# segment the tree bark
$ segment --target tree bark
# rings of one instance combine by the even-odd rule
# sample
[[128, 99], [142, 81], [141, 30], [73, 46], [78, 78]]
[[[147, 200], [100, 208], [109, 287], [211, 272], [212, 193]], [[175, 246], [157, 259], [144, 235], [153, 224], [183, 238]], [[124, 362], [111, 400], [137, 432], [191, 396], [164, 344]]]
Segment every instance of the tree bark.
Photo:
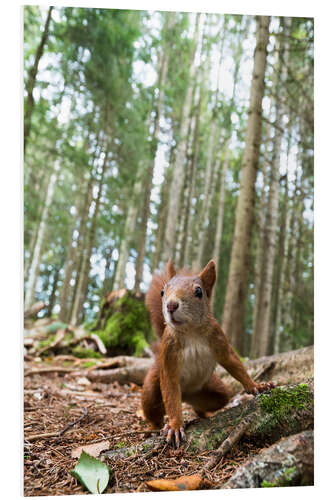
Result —
[[186, 93], [182, 113], [180, 128], [179, 140], [175, 157], [175, 162], [169, 197], [168, 210], [168, 214], [166, 224], [165, 237], [163, 253], [163, 261], [166, 262], [169, 258], [174, 256], [174, 245], [176, 233], [176, 223], [178, 219], [180, 207], [180, 197], [184, 181], [184, 171], [186, 148], [186, 140], [188, 132], [193, 88], [193, 80], [195, 72], [195, 55], [198, 42], [200, 14], [196, 14], [196, 24], [194, 38], [194, 46], [191, 61], [189, 76], [189, 84]]
[[[142, 279], [143, 266], [146, 248], [147, 226], [150, 213], [150, 202], [155, 162], [159, 139], [160, 129], [160, 121], [162, 114], [162, 108], [164, 99], [170, 53], [169, 52], [169, 44], [167, 43], [163, 51], [159, 75], [159, 92], [156, 104], [154, 120], [154, 125], [151, 144], [151, 161], [146, 173], [145, 184], [144, 199], [141, 217], [141, 236], [139, 240], [138, 251], [136, 262], [136, 269], [134, 291], [139, 294], [140, 291], [140, 286]], [[172, 28], [176, 22], [175, 13], [170, 12], [166, 20], [165, 32], [168, 33]]]
[[127, 214], [125, 223], [124, 232], [121, 242], [119, 250], [119, 254], [117, 266], [113, 283], [113, 289], [116, 290], [124, 288], [125, 279], [126, 275], [126, 265], [128, 260], [130, 249], [130, 243], [136, 224], [137, 220], [138, 206], [138, 201], [139, 197], [142, 187], [142, 179], [137, 172], [138, 177], [135, 183], [133, 191], [133, 196]]
[[[283, 130], [279, 127], [275, 127], [269, 196], [268, 198], [266, 219], [264, 228], [262, 269], [260, 290], [260, 294], [258, 298], [258, 315], [256, 319], [256, 330], [253, 331], [253, 344], [251, 347], [251, 357], [256, 358], [260, 356], [267, 355], [269, 351], [272, 296], [274, 263], [278, 219], [279, 199], [279, 173]], [[280, 46], [277, 85], [276, 106], [276, 118], [275, 123], [278, 125], [282, 123], [283, 117], [286, 110], [284, 97], [280, 89], [284, 89], [284, 84], [287, 76], [288, 46], [289, 26], [287, 24], [283, 32], [286, 38], [283, 37]]]
[[223, 328], [231, 342], [239, 352], [243, 353], [244, 320], [247, 295], [249, 262], [254, 210], [255, 185], [261, 135], [261, 126], [262, 104], [266, 64], [266, 53], [269, 34], [269, 27], [270, 17], [261, 15], [257, 20], [257, 40], [254, 61], [253, 76], [251, 86], [250, 107], [246, 134], [245, 149], [242, 163], [240, 192], [236, 210], [236, 218], [226, 296], [223, 317]]
[[306, 430], [299, 433], [280, 440], [249, 460], [243, 466], [239, 467], [229, 480], [222, 487], [223, 489], [246, 488], [272, 487], [291, 486], [308, 486], [314, 484], [314, 434], [313, 430]]
[[218, 110], [219, 94], [220, 74], [222, 65], [224, 41], [227, 33], [226, 27], [224, 24], [222, 33], [220, 51], [220, 56], [218, 68], [217, 88], [215, 92], [214, 99], [208, 147], [203, 198], [203, 204], [200, 216], [198, 222], [198, 229], [199, 239], [196, 256], [194, 262], [194, 268], [201, 269], [205, 244], [206, 240], [205, 235], [209, 221], [210, 209], [215, 186], [214, 179], [216, 176], [217, 167], [214, 161], [214, 154], [217, 146], [216, 141], [218, 129]]
[[[217, 219], [217, 223], [215, 235], [214, 248], [212, 257], [215, 262], [218, 275], [219, 260], [221, 243], [222, 239], [223, 229], [224, 207], [225, 189], [225, 179], [227, 170], [229, 165], [230, 147], [230, 136], [225, 143], [225, 149], [223, 162], [222, 169], [220, 176], [219, 197], [219, 201]], [[214, 287], [212, 295], [212, 304], [214, 304], [214, 300], [216, 291], [216, 287]]]
[[187, 220], [187, 226], [185, 234], [184, 249], [183, 248], [184, 256], [184, 262], [185, 266], [191, 267], [194, 248], [193, 247], [194, 225], [194, 213], [193, 200], [195, 197], [195, 192], [196, 176], [200, 139], [200, 122], [202, 102], [203, 86], [203, 70], [201, 74], [199, 89], [199, 96], [193, 119], [194, 121], [193, 132], [192, 149], [190, 157], [190, 179]]
[[27, 90], [27, 96], [25, 105], [24, 124], [24, 153], [25, 151], [27, 142], [30, 134], [31, 122], [31, 117], [34, 105], [33, 90], [34, 90], [39, 63], [43, 53], [49, 34], [49, 27], [51, 19], [52, 11], [54, 7], [50, 6], [48, 10], [47, 18], [45, 23], [43, 32], [41, 40], [36, 52], [34, 63], [31, 69], [30, 69], [26, 88]]
[[[257, 331], [258, 316], [259, 314], [259, 300], [261, 293], [262, 275], [264, 247], [264, 233], [266, 212], [267, 198], [266, 187], [268, 187], [268, 163], [270, 163], [269, 156], [269, 147], [271, 140], [271, 125], [269, 121], [266, 128], [265, 152], [263, 160], [262, 172], [263, 176], [263, 187], [260, 196], [257, 219], [257, 243], [255, 259], [254, 276], [254, 293], [255, 295], [253, 312], [252, 333]], [[259, 340], [252, 338], [253, 349], [255, 350], [259, 347], [253, 345]], [[268, 117], [271, 117], [272, 105], [272, 100], [271, 102]]]

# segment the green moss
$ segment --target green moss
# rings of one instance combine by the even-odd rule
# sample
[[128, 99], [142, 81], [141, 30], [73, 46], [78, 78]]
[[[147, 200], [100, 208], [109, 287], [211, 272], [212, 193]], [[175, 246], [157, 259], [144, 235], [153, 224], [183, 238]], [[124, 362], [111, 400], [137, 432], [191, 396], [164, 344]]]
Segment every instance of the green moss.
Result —
[[260, 486], [263, 488], [274, 487], [278, 486], [275, 483], [264, 480], [264, 482], [263, 480]]
[[279, 477], [277, 477], [274, 481], [270, 482], [265, 480], [261, 482], [261, 487], [265, 488], [270, 487], [282, 487], [295, 485], [295, 479], [297, 479], [297, 471], [296, 466], [291, 466], [293, 467], [286, 468]]
[[269, 394], [261, 394], [259, 401], [261, 406], [264, 411], [273, 415], [277, 419], [282, 418], [289, 414], [291, 410], [299, 410], [305, 408], [310, 399], [310, 393], [307, 384], [300, 384], [294, 388], [284, 389], [278, 387], [274, 388]]
[[[52, 335], [50, 335], [47, 339], [43, 340], [41, 340], [38, 342], [38, 346], [37, 349], [40, 350], [50, 345], [54, 340], [56, 335], [54, 334]], [[43, 354], [44, 356], [48, 354], [48, 351], [44, 351]]]
[[274, 389], [268, 394], [263, 394], [259, 396], [259, 400], [260, 406], [264, 413], [259, 420], [259, 422], [254, 431], [257, 440], [265, 436], [266, 440], [268, 436], [272, 441], [280, 438], [282, 429], [283, 429], [283, 435], [289, 435], [300, 431], [302, 418], [300, 416], [303, 411], [311, 410], [313, 403], [313, 396], [306, 384], [301, 384], [297, 386], [289, 388], [282, 388], [278, 387]]
[[[153, 336], [148, 314], [143, 301], [135, 297], [129, 292], [125, 296], [117, 300], [111, 305], [106, 318], [101, 324], [102, 328], [94, 332], [99, 336], [108, 350], [108, 353], [112, 355], [120, 353], [129, 354], [133, 354], [136, 356], [140, 356], [148, 345]], [[101, 306], [103, 308], [103, 301]]]
[[82, 362], [82, 367], [85, 368], [89, 368], [95, 366], [96, 366], [96, 362], [92, 361], [87, 361], [83, 363]]
[[82, 348], [81, 346], [77, 346], [72, 349], [72, 354], [77, 357], [80, 358], [96, 358], [100, 359], [101, 358], [101, 354], [100, 353], [88, 348]]

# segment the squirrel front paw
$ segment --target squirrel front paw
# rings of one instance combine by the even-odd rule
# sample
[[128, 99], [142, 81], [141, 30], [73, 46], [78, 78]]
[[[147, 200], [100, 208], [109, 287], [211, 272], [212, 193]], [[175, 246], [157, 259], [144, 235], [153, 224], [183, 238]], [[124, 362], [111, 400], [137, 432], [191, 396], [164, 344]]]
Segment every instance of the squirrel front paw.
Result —
[[246, 392], [250, 394], [257, 395], [260, 393], [268, 392], [277, 385], [273, 382], [271, 381], [269, 382], [263, 382], [258, 384], [256, 383], [250, 388], [246, 391]]
[[181, 441], [185, 441], [186, 439], [185, 431], [183, 426], [179, 427], [177, 426], [173, 426], [169, 424], [166, 424], [162, 430], [163, 435], [165, 436], [166, 440], [169, 445], [174, 444], [177, 449], [179, 448]]

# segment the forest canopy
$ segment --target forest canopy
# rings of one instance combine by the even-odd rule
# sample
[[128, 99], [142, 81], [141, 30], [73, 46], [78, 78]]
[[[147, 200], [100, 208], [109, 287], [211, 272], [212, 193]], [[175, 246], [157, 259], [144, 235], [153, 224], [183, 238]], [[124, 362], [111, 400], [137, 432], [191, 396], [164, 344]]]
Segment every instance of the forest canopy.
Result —
[[40, 313], [74, 325], [91, 322], [98, 314], [101, 299], [112, 290], [127, 288], [139, 295], [146, 291], [153, 272], [163, 267], [171, 256], [176, 266], [200, 269], [213, 257], [219, 272], [213, 300], [214, 313], [239, 353], [253, 358], [313, 344], [313, 59], [314, 19], [277, 17], [102, 9], [24, 6], [24, 255], [25, 309], [40, 299], [47, 305]]

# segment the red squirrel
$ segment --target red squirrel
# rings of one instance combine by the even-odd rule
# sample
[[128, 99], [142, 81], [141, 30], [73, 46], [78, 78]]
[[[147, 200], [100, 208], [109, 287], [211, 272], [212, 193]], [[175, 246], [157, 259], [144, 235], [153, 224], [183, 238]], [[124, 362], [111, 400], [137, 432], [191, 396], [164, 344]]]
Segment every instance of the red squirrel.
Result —
[[276, 384], [272, 382], [256, 384], [250, 377], [240, 359], [229, 343], [223, 331], [213, 315], [210, 301], [216, 278], [216, 267], [214, 261], [210, 261], [199, 274], [183, 270], [177, 273], [170, 258], [166, 269], [154, 275], [149, 289], [146, 295], [146, 303], [155, 332], [161, 339], [154, 363], [147, 373], [144, 381], [142, 393], [142, 408], [145, 417], [155, 430], [162, 427], [164, 415], [168, 415], [168, 423], [162, 428], [168, 444], [174, 442], [178, 449], [182, 440], [186, 439], [182, 414], [182, 401], [189, 403], [199, 417], [204, 417], [226, 405], [231, 396], [229, 389], [214, 372], [217, 363], [223, 366], [236, 380], [240, 381], [248, 393], [257, 394], [271, 389]]

